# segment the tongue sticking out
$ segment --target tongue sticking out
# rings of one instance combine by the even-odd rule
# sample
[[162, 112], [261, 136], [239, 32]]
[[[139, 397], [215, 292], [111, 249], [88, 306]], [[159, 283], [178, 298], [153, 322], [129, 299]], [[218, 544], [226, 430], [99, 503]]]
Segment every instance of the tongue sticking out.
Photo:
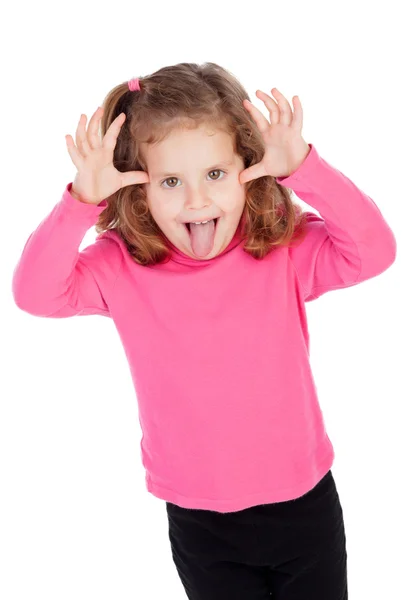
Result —
[[194, 223], [190, 223], [190, 239], [193, 252], [198, 256], [201, 257], [207, 256], [211, 251], [213, 246], [215, 230], [215, 224], [213, 220], [211, 220], [207, 223], [198, 225]]

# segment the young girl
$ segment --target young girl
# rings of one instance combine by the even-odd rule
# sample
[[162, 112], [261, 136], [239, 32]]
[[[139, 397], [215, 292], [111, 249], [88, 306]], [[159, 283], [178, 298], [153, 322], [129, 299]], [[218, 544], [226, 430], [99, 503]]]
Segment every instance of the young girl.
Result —
[[[196, 64], [182, 63], [114, 87], [85, 128], [87, 117], [81, 115], [74, 140], [66, 135], [68, 152], [78, 172], [66, 187], [59, 202], [29, 237], [13, 275], [13, 294], [17, 307], [35, 316], [55, 318], [97, 314], [112, 318], [124, 346], [135, 387], [142, 433], [141, 450], [148, 491], [166, 502], [172, 556], [188, 599], [195, 600], [342, 600], [348, 599], [346, 542], [342, 508], [331, 470], [335, 454], [324, 424], [309, 361], [309, 335], [304, 304], [332, 290], [349, 287], [381, 274], [396, 260], [396, 238], [374, 202], [302, 138], [302, 106], [296, 95], [292, 107], [278, 89], [257, 93], [269, 112], [270, 121], [251, 103], [245, 90], [232, 74], [214, 63]], [[97, 240], [79, 253], [78, 248], [87, 230], [96, 224]], [[291, 200], [294, 192], [322, 215], [304, 211]]]

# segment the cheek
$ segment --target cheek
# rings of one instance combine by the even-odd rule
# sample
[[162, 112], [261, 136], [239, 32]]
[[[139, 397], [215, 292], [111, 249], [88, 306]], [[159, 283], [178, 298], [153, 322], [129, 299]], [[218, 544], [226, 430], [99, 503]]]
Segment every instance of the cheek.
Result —
[[176, 207], [169, 203], [165, 202], [163, 198], [152, 196], [147, 197], [147, 201], [148, 207], [151, 213], [155, 220], [164, 223], [171, 220], [175, 219], [176, 213]]
[[236, 213], [242, 211], [244, 207], [245, 203], [245, 194], [243, 190], [239, 189], [235, 186], [236, 187], [229, 192], [231, 193], [225, 193], [220, 199], [218, 203], [220, 208], [227, 213]]

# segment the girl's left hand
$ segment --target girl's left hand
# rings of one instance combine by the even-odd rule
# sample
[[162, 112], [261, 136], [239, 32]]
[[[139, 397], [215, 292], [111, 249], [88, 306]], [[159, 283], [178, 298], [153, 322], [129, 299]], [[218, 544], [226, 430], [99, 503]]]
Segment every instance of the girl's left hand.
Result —
[[292, 98], [294, 113], [285, 97], [274, 87], [271, 91], [277, 102], [268, 95], [258, 89], [256, 93], [257, 97], [263, 100], [269, 112], [271, 124], [265, 117], [248, 99], [243, 101], [244, 106], [251, 114], [261, 132], [266, 148], [262, 161], [243, 170], [239, 175], [239, 182], [242, 184], [262, 176], [288, 177], [301, 165], [309, 153], [310, 147], [301, 135], [303, 120], [302, 108], [298, 95]]

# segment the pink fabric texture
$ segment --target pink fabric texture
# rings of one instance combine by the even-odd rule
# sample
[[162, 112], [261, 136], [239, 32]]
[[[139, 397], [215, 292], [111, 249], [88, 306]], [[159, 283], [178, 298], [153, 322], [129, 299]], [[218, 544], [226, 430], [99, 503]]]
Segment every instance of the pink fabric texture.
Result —
[[293, 174], [276, 180], [320, 213], [308, 212], [308, 233], [301, 244], [273, 251], [260, 261], [244, 252], [237, 232], [228, 247], [212, 260], [194, 260], [171, 245], [172, 258], [168, 263], [146, 267], [136, 264], [116, 231], [104, 232], [80, 252], [79, 245], [107, 203], [104, 199], [98, 206], [82, 203], [70, 195], [72, 182], [67, 185], [59, 201], [28, 238], [14, 272], [12, 286], [14, 299], [19, 309], [38, 317], [63, 318], [96, 314], [112, 318], [124, 348], [136, 392], [142, 435], [140, 444], [148, 491], [158, 498], [186, 507], [232, 513], [254, 505], [292, 500], [311, 490], [333, 465], [334, 450], [326, 429], [309, 360], [309, 335], [305, 304], [328, 292], [359, 284], [384, 272], [396, 258], [396, 239], [376, 204], [347, 177], [320, 157], [314, 145], [310, 144], [310, 154]]

